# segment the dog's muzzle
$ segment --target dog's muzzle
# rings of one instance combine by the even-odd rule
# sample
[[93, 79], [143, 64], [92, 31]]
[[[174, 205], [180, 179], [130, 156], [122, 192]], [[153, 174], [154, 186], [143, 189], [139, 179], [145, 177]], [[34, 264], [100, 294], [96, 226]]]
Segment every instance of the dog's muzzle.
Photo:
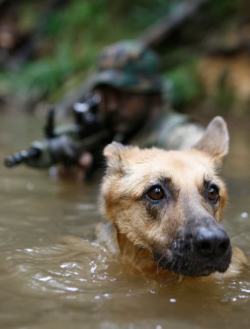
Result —
[[182, 237], [180, 237], [173, 241], [167, 253], [156, 252], [154, 255], [155, 260], [160, 267], [178, 273], [189, 276], [201, 276], [208, 275], [214, 272], [225, 272], [230, 264], [231, 261], [232, 251], [229, 237], [221, 225], [215, 224], [217, 225], [211, 225], [207, 227], [201, 226], [186, 230]]

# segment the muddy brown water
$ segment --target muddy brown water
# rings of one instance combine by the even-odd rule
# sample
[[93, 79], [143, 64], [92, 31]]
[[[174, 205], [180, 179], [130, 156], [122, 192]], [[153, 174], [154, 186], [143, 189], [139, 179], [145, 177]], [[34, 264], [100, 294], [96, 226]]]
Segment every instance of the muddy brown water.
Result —
[[[47, 172], [31, 170], [25, 167], [9, 170], [0, 165], [0, 328], [40, 329], [89, 328], [111, 329], [120, 328], [152, 328], [156, 329], [169, 328], [185, 329], [192, 328], [250, 328], [250, 272], [248, 268], [237, 278], [212, 282], [198, 282], [194, 280], [187, 282], [166, 282], [161, 284], [139, 277], [132, 277], [124, 274], [118, 263], [108, 261], [104, 251], [93, 243], [89, 244], [93, 239], [95, 226], [100, 220], [97, 204], [98, 180], [90, 186], [70, 181], [63, 181], [50, 177]], [[239, 245], [250, 258], [250, 154], [249, 145], [250, 131], [240, 126], [231, 125], [231, 152], [225, 162], [223, 174], [229, 188], [230, 200], [225, 217], [225, 224], [234, 245]], [[0, 116], [0, 147], [1, 163], [4, 156], [25, 146], [33, 139], [41, 136], [42, 119], [13, 114]]]

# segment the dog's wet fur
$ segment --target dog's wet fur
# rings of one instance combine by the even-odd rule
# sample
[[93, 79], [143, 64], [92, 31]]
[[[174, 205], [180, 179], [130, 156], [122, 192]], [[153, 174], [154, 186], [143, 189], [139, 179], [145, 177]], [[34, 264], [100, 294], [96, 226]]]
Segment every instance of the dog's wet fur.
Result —
[[[227, 199], [227, 193], [225, 185], [219, 177], [217, 172], [220, 167], [223, 157], [228, 153], [229, 137], [225, 121], [220, 117], [216, 117], [209, 124], [200, 141], [190, 149], [178, 151], [174, 150], [168, 151], [156, 148], [142, 149], [132, 146], [127, 146], [114, 142], [105, 147], [104, 154], [107, 161], [107, 167], [101, 190], [101, 202], [104, 215], [113, 225], [116, 231], [121, 258], [128, 266], [136, 268], [143, 272], [157, 273], [162, 272], [167, 273], [171, 272], [188, 276], [206, 276], [216, 272], [226, 272], [232, 260], [232, 250], [230, 240], [221, 223], [223, 212]], [[244, 255], [239, 252], [239, 257], [244, 262]]]

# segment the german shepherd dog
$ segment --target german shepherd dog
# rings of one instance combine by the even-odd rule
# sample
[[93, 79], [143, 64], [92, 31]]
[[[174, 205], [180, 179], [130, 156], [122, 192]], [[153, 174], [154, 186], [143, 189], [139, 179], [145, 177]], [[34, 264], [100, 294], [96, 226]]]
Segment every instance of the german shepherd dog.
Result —
[[115, 230], [122, 262], [130, 267], [145, 273], [155, 274], [164, 273], [175, 273], [187, 276], [207, 276], [214, 273], [221, 273], [232, 274], [238, 272], [246, 261], [244, 254], [238, 248], [232, 249], [229, 237], [221, 223], [223, 212], [227, 199], [227, 193], [225, 185], [218, 176], [217, 171], [221, 164], [224, 156], [228, 153], [229, 143], [229, 135], [225, 121], [220, 117], [215, 117], [207, 127], [202, 138], [190, 149], [168, 151], [156, 148], [140, 149], [135, 146], [127, 146], [114, 142], [106, 146], [104, 153], [107, 163], [106, 173], [103, 179], [101, 190], [101, 206], [104, 216], [112, 223]]

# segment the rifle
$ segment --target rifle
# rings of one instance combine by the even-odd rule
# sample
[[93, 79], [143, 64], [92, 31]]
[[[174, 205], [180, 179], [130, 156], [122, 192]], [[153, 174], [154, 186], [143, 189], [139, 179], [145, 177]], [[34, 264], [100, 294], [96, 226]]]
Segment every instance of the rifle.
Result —
[[77, 165], [79, 158], [84, 151], [94, 152], [94, 150], [99, 148], [104, 143], [109, 143], [112, 139], [112, 134], [104, 125], [98, 114], [98, 110], [101, 100], [100, 95], [94, 95], [89, 97], [83, 102], [73, 104], [74, 123], [63, 126], [55, 127], [55, 112], [53, 108], [49, 111], [44, 129], [45, 139], [38, 141], [34, 141], [28, 149], [16, 153], [5, 158], [4, 163], [6, 167], [11, 168], [19, 165], [23, 163], [28, 166], [39, 169], [45, 169], [57, 164], [62, 164], [67, 167]]

